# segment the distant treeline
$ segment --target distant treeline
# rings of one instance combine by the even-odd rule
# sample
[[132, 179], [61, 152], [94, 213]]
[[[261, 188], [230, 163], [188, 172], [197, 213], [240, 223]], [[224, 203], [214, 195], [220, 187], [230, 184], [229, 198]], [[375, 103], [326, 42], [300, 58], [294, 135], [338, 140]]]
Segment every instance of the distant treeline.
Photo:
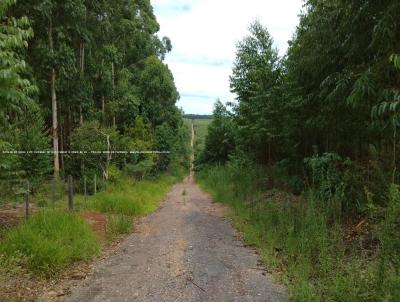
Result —
[[183, 118], [192, 119], [211, 119], [213, 118], [212, 115], [205, 115], [191, 114], [187, 114], [183, 116], [185, 117]]

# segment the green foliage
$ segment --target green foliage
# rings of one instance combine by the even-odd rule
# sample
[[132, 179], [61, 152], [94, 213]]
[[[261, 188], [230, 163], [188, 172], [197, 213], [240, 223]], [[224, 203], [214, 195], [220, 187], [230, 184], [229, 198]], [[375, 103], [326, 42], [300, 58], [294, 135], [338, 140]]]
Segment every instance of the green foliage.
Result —
[[400, 55], [398, 54], [393, 54], [392, 56], [391, 54], [390, 60], [397, 69], [400, 69]]
[[211, 122], [208, 127], [208, 132], [205, 141], [204, 148], [201, 153], [198, 160], [198, 164], [205, 163], [224, 163], [228, 160], [229, 156], [233, 151], [234, 146], [233, 127], [232, 119], [229, 113], [224, 105], [218, 100], [215, 104], [215, 108], [213, 114], [213, 118]]
[[[400, 13], [399, 1], [354, 1], [350, 3], [339, 1], [305, 0], [299, 24], [285, 56], [279, 56], [268, 30], [257, 21], [250, 25], [249, 34], [237, 44], [236, 58], [230, 80], [232, 92], [237, 95], [237, 102], [230, 104], [229, 121], [233, 139], [229, 154], [244, 155], [269, 168], [269, 186], [276, 186], [300, 193], [309, 183], [323, 195], [342, 199], [343, 209], [350, 213], [362, 213], [365, 202], [364, 187], [381, 197], [389, 182], [397, 182], [399, 178], [398, 160], [399, 100], [399, 42], [395, 37], [400, 31], [400, 23], [395, 16]], [[225, 162], [228, 156], [224, 155], [222, 160], [214, 158], [224, 146], [224, 136], [215, 127], [210, 129], [207, 139], [209, 143], [205, 149], [211, 154], [203, 157], [203, 163]], [[310, 164], [312, 171], [321, 167], [323, 175], [309, 175]], [[328, 155], [338, 155], [336, 161]], [[380, 171], [379, 177], [372, 171]], [[316, 153], [325, 155], [315, 157]]]
[[[16, 151], [18, 148], [18, 142], [16, 141], [13, 124], [17, 115], [21, 113], [26, 105], [30, 100], [30, 96], [36, 91], [36, 87], [27, 79], [26, 74], [28, 68], [21, 54], [24, 52], [28, 45], [28, 41], [33, 35], [32, 29], [29, 26], [29, 21], [26, 17], [16, 18], [8, 16], [7, 12], [11, 5], [16, 3], [12, 0], [7, 0], [0, 3], [0, 103], [0, 151]], [[22, 174], [21, 167], [18, 156], [10, 154], [0, 156], [0, 178], [6, 178], [15, 177]]]
[[108, 169], [108, 180], [112, 183], [118, 182], [123, 176], [122, 172], [114, 165], [110, 165]]
[[378, 237], [380, 241], [379, 262], [375, 279], [378, 291], [375, 295], [376, 299], [381, 299], [385, 301], [395, 301], [400, 299], [400, 239], [398, 233], [400, 229], [400, 194], [398, 186], [391, 185], [389, 199], [387, 208], [385, 210], [385, 217], [381, 224], [381, 226], [378, 230]]
[[[17, 139], [19, 150], [34, 153], [23, 154], [19, 155], [19, 166], [20, 170], [24, 171], [25, 176], [32, 182], [38, 183], [45, 177], [49, 175], [51, 171], [51, 163], [52, 155], [49, 153], [50, 149], [50, 139], [48, 134], [44, 127], [44, 121], [39, 108], [35, 104], [31, 104], [22, 114], [15, 126], [16, 127], [15, 132]], [[42, 153], [35, 153], [37, 152], [44, 152]]]
[[212, 115], [208, 115], [192, 114], [185, 114], [184, 117], [185, 119], [192, 120], [208, 120], [212, 119]]
[[1, 241], [0, 249], [0, 253], [8, 258], [18, 256], [18, 265], [33, 272], [38, 275], [49, 277], [58, 273], [68, 265], [77, 260], [87, 260], [94, 256], [98, 253], [99, 246], [95, 236], [83, 219], [73, 214], [68, 214], [61, 212], [46, 211], [34, 215], [30, 220], [11, 231], [7, 233]]
[[93, 210], [97, 210], [104, 213], [132, 216], [141, 216], [149, 213], [157, 209], [162, 199], [169, 190], [176, 179], [171, 176], [163, 176], [158, 179], [152, 180], [135, 181], [131, 179], [125, 179], [107, 187], [107, 189], [89, 198], [87, 202], [83, 204], [84, 207]]
[[212, 121], [212, 117], [211, 115], [209, 119], [196, 119], [192, 120], [188, 119], [185, 119], [189, 133], [190, 137], [191, 136], [192, 128], [192, 123], [195, 132], [194, 149], [194, 158], [197, 166], [197, 164], [203, 150], [204, 150], [205, 140], [207, 135], [208, 129], [208, 127]]
[[255, 245], [260, 251], [262, 260], [289, 286], [291, 297], [294, 301], [375, 301], [381, 300], [394, 301], [398, 299], [399, 278], [398, 271], [398, 246], [399, 241], [398, 230], [398, 188], [392, 188], [390, 205], [387, 210], [383, 225], [374, 240], [379, 239], [381, 243], [380, 257], [366, 256], [360, 245], [362, 241], [350, 245], [343, 235], [346, 229], [330, 218], [335, 217], [335, 211], [326, 200], [322, 200], [315, 192], [311, 191], [304, 196], [305, 201], [289, 200], [289, 195], [280, 196], [275, 191], [265, 192], [262, 184], [257, 184], [256, 180], [263, 178], [263, 172], [240, 159], [235, 159], [229, 165], [205, 168], [196, 175], [202, 188], [210, 192], [217, 201], [229, 204], [232, 209], [232, 219], [243, 235], [248, 244]]
[[[211, 192], [217, 200], [229, 203], [234, 211], [233, 218], [247, 240], [260, 248], [264, 259], [271, 267], [279, 269], [290, 286], [294, 301], [395, 301], [399, 299], [398, 237], [398, 189], [393, 185], [388, 196], [389, 184], [399, 182], [398, 153], [400, 60], [399, 56], [400, 2], [394, 0], [374, 1], [306, 0], [304, 4], [299, 23], [285, 56], [280, 58], [267, 29], [257, 21], [250, 26], [249, 35], [237, 44], [237, 53], [230, 81], [232, 92], [237, 95], [237, 102], [231, 104], [227, 120], [233, 139], [227, 155], [221, 156], [220, 148], [224, 147], [224, 124], [214, 121], [208, 132], [203, 159], [203, 166], [198, 175], [199, 183]], [[266, 196], [266, 187], [288, 189], [304, 196], [304, 201], [283, 197], [273, 191]], [[346, 235], [350, 224], [361, 219], [354, 235]], [[365, 224], [365, 234], [356, 233]], [[207, 166], [214, 163], [226, 165]]]
[[11, 131], [5, 131], [2, 133], [0, 133], [0, 150], [1, 154], [0, 159], [0, 178], [1, 180], [13, 178], [22, 174], [22, 171], [19, 170], [18, 159], [18, 155], [14, 153], [9, 154], [5, 152], [16, 152], [16, 146], [10, 142], [11, 138], [10, 137]]
[[136, 179], [143, 179], [153, 170], [154, 166], [154, 162], [151, 160], [144, 160], [134, 165], [132, 164], [125, 165], [124, 172], [128, 175]]
[[234, 118], [237, 125], [237, 136], [238, 144], [247, 152], [255, 156], [260, 160], [264, 162], [269, 162], [272, 160], [270, 152], [266, 152], [270, 147], [276, 137], [280, 135], [280, 128], [282, 117], [278, 111], [276, 106], [282, 106], [280, 99], [281, 68], [277, 50], [273, 46], [273, 41], [266, 28], [257, 21], [250, 26], [250, 35], [244, 38], [237, 46], [236, 59], [231, 80], [231, 91], [237, 94], [239, 102], [234, 108], [235, 115]]
[[178, 114], [178, 110], [174, 105], [178, 98], [178, 93], [174, 83], [172, 74], [166, 65], [155, 56], [151, 56], [145, 60], [143, 71], [139, 80], [140, 82], [140, 97], [146, 101], [141, 104], [141, 111], [145, 119], [151, 122], [151, 125], [158, 126], [165, 122], [173, 127], [176, 122], [175, 116]]
[[70, 174], [74, 176], [82, 176], [84, 175], [91, 176], [95, 174], [99, 176], [108, 179], [110, 166], [113, 160], [115, 160], [115, 156], [112, 152], [118, 151], [120, 137], [117, 131], [113, 128], [102, 128], [97, 121], [96, 121], [86, 123], [74, 131], [71, 138], [71, 150], [79, 152], [76, 154], [72, 154], [69, 169]]
[[[2, 17], [0, 32], [6, 35], [0, 46], [1, 63], [0, 68], [7, 77], [2, 85], [0, 75], [0, 95], [10, 95], [11, 100], [1, 106], [5, 115], [17, 111], [14, 107], [34, 89], [25, 78], [29, 78], [39, 87], [39, 97], [35, 100], [41, 105], [43, 118], [47, 123], [47, 128], [55, 127], [59, 138], [59, 148], [63, 151], [101, 151], [106, 151], [100, 132], [110, 135], [113, 149], [117, 148], [123, 151], [134, 151], [135, 147], [143, 151], [152, 151], [160, 140], [167, 149], [176, 144], [187, 143], [177, 139], [170, 133], [181, 131], [182, 119], [180, 112], [175, 105], [178, 95], [171, 72], [163, 61], [166, 53], [172, 49], [171, 41], [166, 37], [160, 39], [157, 35], [159, 28], [149, 0], [127, 3], [121, 0], [109, 2], [105, 1], [60, 0], [40, 1], [19, 1], [10, 10], [9, 5], [14, 1], [6, 1], [1, 8], [1, 16], [6, 15], [11, 17]], [[109, 159], [103, 154], [86, 156], [80, 155], [60, 156], [62, 172], [82, 178], [83, 174], [97, 174], [107, 178]], [[157, 169], [166, 170], [172, 159], [159, 158], [150, 155], [133, 157], [115, 155], [111, 160], [115, 166], [121, 169], [127, 164], [137, 165], [142, 161], [153, 161], [154, 165], [147, 173], [154, 173]], [[141, 126], [146, 133], [139, 134], [131, 133], [132, 128], [137, 128], [134, 132], [140, 132]], [[57, 125], [51, 125], [57, 116]], [[50, 107], [50, 99], [56, 108]], [[28, 19], [33, 29], [28, 28]], [[1, 97], [4, 102], [9, 97]], [[27, 38], [31, 39], [28, 47]], [[55, 82], [49, 80], [54, 78]]]
[[[49, 137], [44, 127], [44, 121], [40, 110], [36, 104], [29, 101], [26, 105], [21, 107], [19, 114], [12, 123], [8, 125], [4, 125], [0, 134], [0, 150], [7, 153], [0, 155], [0, 179], [6, 179], [10, 180], [24, 177], [35, 183], [38, 183], [48, 176], [51, 170], [51, 163], [50, 144]], [[18, 152], [18, 154], [13, 154], [9, 152]]]
[[341, 162], [342, 160], [340, 156], [336, 154], [332, 153], [326, 153], [321, 156], [316, 155], [311, 158], [306, 158], [305, 163], [311, 168], [312, 172], [312, 183], [314, 188], [318, 188], [321, 193], [321, 197], [325, 200], [329, 200], [333, 198], [336, 194], [342, 194], [343, 184], [340, 176], [338, 173], [337, 164]]
[[0, 43], [0, 107], [1, 119], [3, 119], [5, 113], [14, 112], [18, 111], [21, 105], [25, 102], [29, 100], [29, 95], [33, 93], [36, 89], [24, 75], [27, 69], [26, 63], [20, 55], [20, 51], [27, 48], [29, 39], [33, 37], [33, 32], [29, 25], [28, 19], [24, 17], [18, 19], [13, 17], [7, 17], [7, 11], [11, 5], [16, 1], [8, 0], [1, 3], [0, 10], [0, 34], [1, 38]]

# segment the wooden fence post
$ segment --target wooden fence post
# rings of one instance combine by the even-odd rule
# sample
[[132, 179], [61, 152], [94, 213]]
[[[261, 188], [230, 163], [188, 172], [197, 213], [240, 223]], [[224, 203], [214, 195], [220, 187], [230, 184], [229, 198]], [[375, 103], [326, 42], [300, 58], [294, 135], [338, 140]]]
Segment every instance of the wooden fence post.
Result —
[[71, 212], [74, 208], [73, 199], [73, 180], [71, 175], [69, 175], [68, 178], [68, 203], [69, 209]]
[[26, 219], [28, 219], [30, 215], [30, 208], [29, 201], [30, 185], [29, 180], [27, 180], [26, 184], [27, 186], [25, 196], [25, 215]]
[[52, 182], [52, 187], [51, 198], [53, 210], [55, 209], [56, 195], [56, 179], [57, 178], [53, 177]]
[[84, 199], [86, 202], [87, 192], [87, 179], [85, 175], [84, 177]]

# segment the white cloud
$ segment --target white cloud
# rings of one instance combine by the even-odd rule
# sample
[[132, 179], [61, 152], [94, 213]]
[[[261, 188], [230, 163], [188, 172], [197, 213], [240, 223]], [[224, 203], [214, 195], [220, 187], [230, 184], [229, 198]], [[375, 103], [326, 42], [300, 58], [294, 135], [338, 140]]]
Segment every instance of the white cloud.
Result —
[[[218, 0], [152, 0], [156, 15], [161, 27], [160, 36], [167, 36], [172, 39], [173, 50], [167, 57], [166, 61], [174, 74], [176, 84], [182, 96], [179, 105], [188, 113], [211, 113], [214, 101], [218, 98], [225, 102], [234, 100], [234, 95], [230, 94], [229, 83], [229, 77], [235, 56], [235, 44], [248, 34], [248, 25], [256, 19], [260, 20], [268, 29], [275, 42], [276, 46], [282, 55], [286, 52], [287, 42], [292, 36], [298, 21], [298, 15], [301, 9], [302, 0], [232, 0], [228, 1]], [[187, 97], [189, 96], [206, 96], [209, 98], [201, 98]]]

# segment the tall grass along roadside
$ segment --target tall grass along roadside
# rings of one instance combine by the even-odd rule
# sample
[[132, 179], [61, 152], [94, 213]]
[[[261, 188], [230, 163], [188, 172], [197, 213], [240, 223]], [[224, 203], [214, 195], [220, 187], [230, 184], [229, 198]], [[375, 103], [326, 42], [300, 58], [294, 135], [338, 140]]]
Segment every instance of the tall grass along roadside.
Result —
[[171, 188], [176, 181], [176, 178], [172, 176], [162, 176], [156, 179], [150, 180], [136, 181], [130, 178], [126, 178], [110, 186], [105, 190], [89, 198], [86, 202], [80, 198], [80, 205], [85, 209], [95, 210], [104, 213], [125, 215], [132, 216], [140, 216], [145, 215], [154, 211], [158, 208], [160, 203], [166, 194]]
[[111, 241], [121, 235], [127, 234], [131, 232], [133, 228], [133, 224], [132, 217], [121, 215], [109, 215], [108, 217], [107, 215], [106, 228], [106, 235], [108, 240]]
[[105, 226], [106, 239], [110, 241], [123, 234], [127, 234], [133, 230], [133, 217], [145, 215], [154, 211], [158, 208], [162, 200], [173, 184], [182, 179], [185, 173], [177, 170], [173, 175], [166, 175], [146, 180], [138, 181], [126, 176], [122, 176], [109, 185], [101, 192], [92, 196], [85, 197], [81, 195], [74, 195], [75, 213], [66, 213], [67, 205], [66, 197], [56, 202], [56, 210], [52, 210], [52, 206], [48, 203], [36, 215], [14, 228], [3, 232], [0, 241], [0, 263], [3, 271], [14, 272], [21, 270], [31, 272], [36, 276], [50, 277], [59, 273], [69, 265], [76, 261], [89, 259], [98, 254], [99, 250], [99, 241], [103, 238], [98, 238], [85, 220], [79, 216], [79, 211], [96, 211], [108, 214]]
[[99, 253], [99, 244], [98, 240], [91, 230], [87, 223], [80, 217], [74, 214], [57, 211], [44, 211], [35, 215], [29, 220], [16, 228], [5, 234], [0, 246], [0, 254], [3, 255], [2, 260], [4, 262], [11, 260], [15, 264], [23, 268], [31, 271], [37, 275], [48, 277], [58, 273], [67, 266], [75, 261], [82, 260], [87, 260]]
[[399, 275], [400, 261], [400, 241], [399, 237], [400, 225], [400, 195], [398, 187], [392, 186], [389, 196], [389, 205], [386, 211], [370, 214], [383, 217], [375, 222], [376, 226], [365, 238], [347, 238], [345, 228], [335, 216], [327, 201], [323, 201], [312, 191], [304, 195], [303, 201], [289, 202], [268, 197], [258, 183], [263, 183], [263, 173], [254, 166], [231, 162], [226, 166], [209, 167], [199, 172], [197, 178], [202, 188], [210, 192], [217, 201], [229, 204], [232, 208], [233, 223], [243, 232], [244, 240], [260, 248], [262, 260], [279, 275], [288, 286], [294, 301], [400, 301], [400, 279]]

